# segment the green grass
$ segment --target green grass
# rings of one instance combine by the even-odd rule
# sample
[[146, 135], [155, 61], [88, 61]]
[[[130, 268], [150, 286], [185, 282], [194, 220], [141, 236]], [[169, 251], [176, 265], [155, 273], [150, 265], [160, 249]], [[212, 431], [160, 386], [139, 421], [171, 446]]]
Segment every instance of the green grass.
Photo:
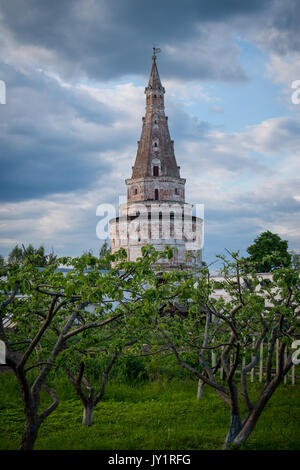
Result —
[[[112, 383], [108, 385], [104, 399], [95, 409], [93, 426], [89, 428], [81, 426], [82, 408], [71, 386], [63, 378], [58, 380], [56, 387], [61, 401], [57, 409], [41, 426], [35, 449], [106, 449], [110, 450], [131, 449], [156, 449], [161, 450], [174, 449], [220, 449], [226, 435], [229, 419], [229, 409], [213, 391], [207, 387], [201, 401], [196, 400], [197, 382], [191, 379], [151, 382], [134, 385]], [[300, 386], [282, 385], [271, 399], [259, 421], [255, 430], [243, 448], [247, 449], [300, 449]], [[24, 423], [23, 408], [15, 377], [9, 373], [2, 373], [0, 377], [0, 449], [18, 449]], [[252, 384], [251, 391], [252, 397], [257, 393], [259, 384]], [[47, 396], [42, 396], [43, 405], [47, 404]]]

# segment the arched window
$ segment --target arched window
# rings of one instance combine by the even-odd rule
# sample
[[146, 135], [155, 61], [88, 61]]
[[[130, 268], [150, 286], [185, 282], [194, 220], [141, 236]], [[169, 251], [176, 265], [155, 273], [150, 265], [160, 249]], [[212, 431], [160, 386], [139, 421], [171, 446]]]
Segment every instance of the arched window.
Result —
[[158, 149], [159, 145], [159, 140], [158, 138], [154, 138], [152, 142], [152, 144], [153, 148]]
[[137, 195], [138, 193], [138, 189], [136, 188], [134, 188], [134, 195]]
[[159, 193], [158, 189], [155, 189], [155, 200], [158, 200], [159, 198]]

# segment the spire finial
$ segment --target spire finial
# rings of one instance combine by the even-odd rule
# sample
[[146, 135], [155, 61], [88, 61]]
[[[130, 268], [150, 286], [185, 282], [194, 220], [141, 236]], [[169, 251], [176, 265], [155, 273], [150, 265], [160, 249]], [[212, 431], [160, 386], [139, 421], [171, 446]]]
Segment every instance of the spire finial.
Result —
[[153, 47], [153, 54], [152, 58], [154, 62], [155, 61], [157, 57], [156, 54], [157, 54], [161, 52], [161, 49], [159, 48]]

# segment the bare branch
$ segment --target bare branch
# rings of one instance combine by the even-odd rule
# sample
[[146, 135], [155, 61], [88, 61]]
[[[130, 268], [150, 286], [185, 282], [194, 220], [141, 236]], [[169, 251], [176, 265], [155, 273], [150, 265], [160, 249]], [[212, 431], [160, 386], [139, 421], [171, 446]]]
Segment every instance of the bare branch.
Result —
[[26, 373], [30, 370], [34, 368], [38, 367], [42, 365], [47, 365], [57, 367], [57, 364], [49, 362], [39, 362], [37, 363], [36, 363], [30, 366], [25, 369], [24, 370], [25, 374]]
[[218, 390], [226, 395], [228, 395], [228, 390], [224, 387], [218, 384], [213, 382], [191, 366], [183, 361], [180, 356], [175, 346], [168, 335], [167, 335], [165, 331], [159, 328], [159, 330], [168, 342], [179, 364], [191, 372], [203, 381], [215, 389]]
[[101, 322], [98, 322], [90, 323], [86, 325], [84, 325], [70, 332], [64, 336], [65, 341], [66, 340], [73, 336], [78, 334], [81, 333], [81, 332], [91, 328], [100, 328], [123, 316], [124, 316], [124, 313], [121, 313]]
[[51, 322], [53, 317], [53, 312], [58, 298], [56, 295], [51, 302], [48, 314], [40, 329], [24, 354], [17, 366], [20, 369], [24, 366], [29, 357], [38, 343]]

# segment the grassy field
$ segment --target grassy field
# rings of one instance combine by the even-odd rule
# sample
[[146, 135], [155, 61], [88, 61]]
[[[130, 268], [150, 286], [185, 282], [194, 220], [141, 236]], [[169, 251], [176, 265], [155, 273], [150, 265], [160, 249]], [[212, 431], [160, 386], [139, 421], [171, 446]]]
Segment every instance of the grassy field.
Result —
[[[61, 379], [56, 385], [61, 402], [57, 409], [42, 425], [35, 448], [51, 450], [58, 449], [99, 449], [118, 450], [132, 449], [136, 450], [149, 449], [170, 450], [183, 449], [220, 449], [226, 435], [229, 419], [228, 408], [214, 392], [207, 388], [201, 401], [196, 400], [197, 382], [191, 379], [147, 382], [134, 385], [113, 383], [108, 384], [105, 397], [95, 410], [93, 427], [87, 428], [81, 425], [82, 407], [69, 383]], [[300, 386], [282, 385], [271, 399], [253, 433], [243, 449], [300, 449]], [[1, 373], [0, 378], [0, 449], [18, 449], [24, 423], [22, 403], [14, 376], [10, 373]], [[253, 383], [251, 394], [256, 395], [258, 384]], [[47, 404], [47, 398], [43, 396], [43, 405]]]

